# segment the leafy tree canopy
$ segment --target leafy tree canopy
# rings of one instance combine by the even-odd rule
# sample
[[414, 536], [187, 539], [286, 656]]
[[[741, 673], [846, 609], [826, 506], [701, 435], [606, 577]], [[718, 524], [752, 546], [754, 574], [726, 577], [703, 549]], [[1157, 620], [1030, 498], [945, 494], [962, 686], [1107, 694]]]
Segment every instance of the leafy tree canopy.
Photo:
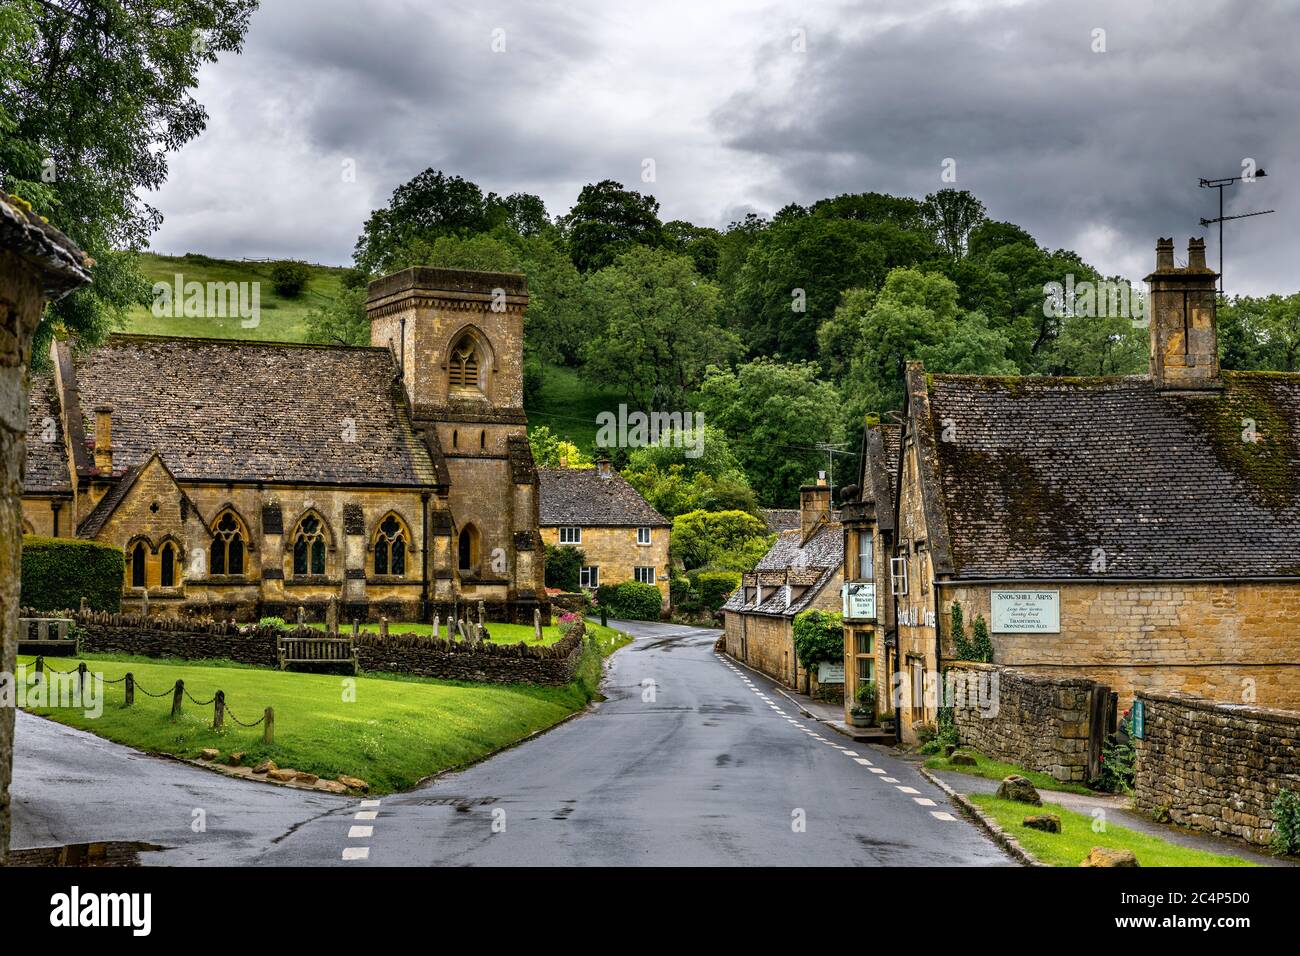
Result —
[[653, 196], [638, 193], [613, 180], [605, 180], [584, 186], [571, 210], [559, 220], [559, 227], [567, 238], [571, 260], [583, 273], [609, 266], [619, 256], [635, 245], [658, 246], [663, 242], [663, 231], [658, 215], [659, 203]]

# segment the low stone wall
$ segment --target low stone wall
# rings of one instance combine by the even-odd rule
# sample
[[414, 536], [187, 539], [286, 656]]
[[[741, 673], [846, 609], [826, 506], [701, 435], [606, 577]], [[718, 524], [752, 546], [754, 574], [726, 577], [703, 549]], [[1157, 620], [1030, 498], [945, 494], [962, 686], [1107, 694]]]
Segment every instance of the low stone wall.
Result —
[[[571, 632], [553, 645], [475, 643], [437, 639], [411, 634], [361, 634], [355, 642], [359, 667], [364, 671], [382, 671], [453, 680], [500, 683], [566, 684], [573, 679], [581, 654], [586, 625], [580, 618]], [[277, 640], [281, 636], [323, 637], [321, 630], [306, 628], [288, 630], [193, 618], [145, 618], [137, 614], [69, 611], [52, 614], [25, 609], [22, 617], [70, 617], [79, 630], [82, 653], [117, 652], [153, 657], [185, 659], [220, 659], [265, 666], [278, 666]], [[346, 626], [340, 633], [349, 636]]]
[[950, 689], [942, 703], [950, 704], [961, 743], [993, 759], [1048, 774], [1062, 782], [1086, 782], [1090, 776], [1090, 742], [1094, 734], [1093, 715], [1102, 694], [1109, 699], [1109, 689], [1088, 679], [1035, 676], [996, 665], [964, 662], [949, 668], [947, 685], [958, 690], [954, 700]]
[[1262, 845], [1272, 842], [1272, 804], [1280, 789], [1300, 790], [1300, 712], [1236, 704], [1223, 704], [1183, 694], [1139, 693], [1144, 709], [1144, 738], [1136, 740], [1137, 768], [1134, 795], [1135, 807], [1144, 811], [1166, 810], [1173, 823]]

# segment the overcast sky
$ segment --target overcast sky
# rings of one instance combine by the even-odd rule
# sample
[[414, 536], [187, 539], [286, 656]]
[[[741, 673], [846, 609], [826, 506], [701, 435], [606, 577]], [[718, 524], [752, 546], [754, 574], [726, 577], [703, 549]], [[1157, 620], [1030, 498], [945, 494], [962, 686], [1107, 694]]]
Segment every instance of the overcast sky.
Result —
[[[1297, 292], [1300, 246], [1293, 223], [1300, 102], [1300, 3], [1199, 0], [1020, 2], [645, 0], [353, 0], [263, 0], [240, 54], [205, 68], [197, 95], [211, 114], [206, 132], [172, 157], [168, 184], [151, 198], [167, 219], [152, 243], [156, 251], [227, 256], [289, 256], [345, 265], [364, 219], [400, 183], [429, 166], [466, 177], [493, 191], [538, 193], [553, 216], [567, 211], [582, 185], [609, 177], [658, 197], [663, 217], [721, 227], [751, 209], [768, 215], [788, 202], [870, 190], [920, 197], [947, 184], [974, 191], [993, 217], [1026, 226], [1046, 247], [1073, 247], [1102, 271], [1139, 278], [1151, 269], [1156, 237], [1173, 235], [1181, 251], [1203, 217], [1217, 215], [1217, 193], [1197, 187], [1197, 178], [1237, 175], [1249, 157], [1270, 177], [1228, 190], [1227, 213], [1273, 208], [1277, 214], [1228, 225], [1228, 292]], [[941, 182], [943, 162], [956, 160], [956, 184]], [[654, 159], [656, 182], [641, 182], [646, 158]], [[1211, 259], [1217, 256], [1217, 233], [1208, 233]]]

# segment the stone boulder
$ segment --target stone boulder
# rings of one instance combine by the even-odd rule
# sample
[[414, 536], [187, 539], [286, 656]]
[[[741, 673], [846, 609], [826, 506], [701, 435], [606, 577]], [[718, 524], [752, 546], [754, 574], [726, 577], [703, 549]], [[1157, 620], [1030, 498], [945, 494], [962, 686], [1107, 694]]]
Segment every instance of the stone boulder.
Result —
[[1039, 794], [1030, 781], [1020, 775], [1012, 774], [1002, 780], [996, 792], [997, 798], [1041, 806], [1042, 802]]
[[1082, 867], [1139, 867], [1140, 865], [1135, 855], [1131, 850], [1113, 849], [1101, 847], [1094, 847], [1080, 865]]
[[281, 782], [290, 782], [295, 781], [298, 775], [298, 771], [291, 769], [282, 769], [277, 768], [269, 770], [267, 775], [271, 779]]
[[278, 769], [278, 767], [273, 760], [269, 759], [253, 768], [253, 774], [267, 774], [270, 772]]
[[362, 779], [346, 775], [338, 775], [337, 781], [350, 789], [359, 791], [364, 793], [369, 791], [369, 786], [368, 782]]
[[228, 758], [228, 764], [231, 766], [240, 766], [246, 754], [243, 752], [232, 752]]
[[1061, 822], [1059, 816], [1052, 814], [1037, 814], [1023, 817], [1022, 826], [1050, 833], [1061, 833]]
[[200, 759], [207, 761], [215, 761], [219, 756], [219, 751], [214, 748], [204, 748], [200, 754]]
[[349, 791], [347, 787], [338, 781], [334, 780], [323, 779], [316, 782], [316, 788], [326, 792], [338, 794], [347, 794]]
[[300, 783], [311, 785], [317, 784], [319, 776], [308, 772], [296, 772], [294, 775], [294, 781]]
[[976, 766], [978, 761], [969, 753], [962, 751], [954, 751], [949, 758], [950, 763], [955, 766]]

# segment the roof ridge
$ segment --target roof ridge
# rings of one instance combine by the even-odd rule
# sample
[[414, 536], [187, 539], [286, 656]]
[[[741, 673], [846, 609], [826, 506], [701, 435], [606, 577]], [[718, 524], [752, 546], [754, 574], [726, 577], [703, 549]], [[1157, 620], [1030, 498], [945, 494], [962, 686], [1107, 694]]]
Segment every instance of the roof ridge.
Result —
[[228, 346], [263, 346], [325, 350], [379, 352], [389, 352], [388, 346], [356, 345], [337, 343], [291, 342], [276, 340], [241, 339], [205, 336], [163, 335], [148, 333], [111, 332], [105, 339], [103, 343], [122, 340], [148, 342], [166, 342], [206, 344]]

